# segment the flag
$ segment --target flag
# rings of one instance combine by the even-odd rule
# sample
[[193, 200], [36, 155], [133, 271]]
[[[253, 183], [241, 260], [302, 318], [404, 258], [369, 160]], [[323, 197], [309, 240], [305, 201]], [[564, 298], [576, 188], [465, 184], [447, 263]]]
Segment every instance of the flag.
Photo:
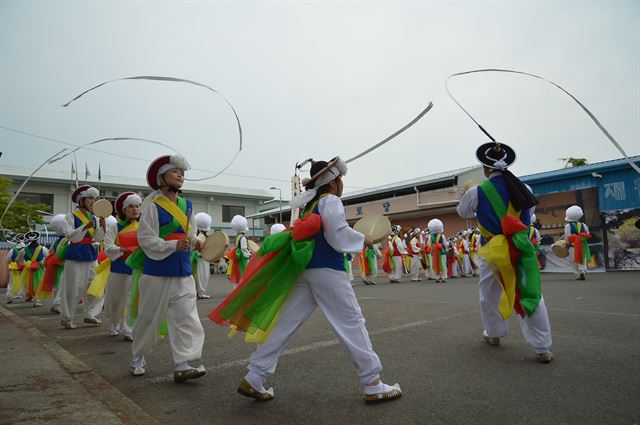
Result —
[[91, 175], [89, 171], [87, 163], [85, 161], [85, 182], [90, 175], [91, 177]]
[[98, 180], [101, 180], [101, 164], [99, 164], [98, 175]]

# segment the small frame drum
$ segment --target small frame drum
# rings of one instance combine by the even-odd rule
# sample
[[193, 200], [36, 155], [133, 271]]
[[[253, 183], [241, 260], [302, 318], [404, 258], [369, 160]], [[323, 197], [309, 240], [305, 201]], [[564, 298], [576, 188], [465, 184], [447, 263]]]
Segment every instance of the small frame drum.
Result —
[[101, 218], [105, 218], [109, 216], [113, 213], [113, 208], [111, 202], [105, 199], [99, 199], [93, 204], [92, 213]]
[[569, 249], [568, 251], [567, 242], [563, 239], [561, 239], [557, 241], [552, 245], [552, 250], [554, 254], [558, 257], [562, 258], [566, 258], [569, 254]]
[[209, 262], [215, 262], [219, 259], [226, 253], [227, 247], [229, 243], [229, 239], [227, 235], [223, 232], [217, 231], [208, 236], [203, 245], [200, 252], [203, 259]]
[[364, 234], [371, 234], [374, 244], [385, 240], [391, 231], [391, 226], [390, 222], [386, 216], [379, 214], [372, 214], [361, 219], [356, 222], [353, 228], [357, 231]]

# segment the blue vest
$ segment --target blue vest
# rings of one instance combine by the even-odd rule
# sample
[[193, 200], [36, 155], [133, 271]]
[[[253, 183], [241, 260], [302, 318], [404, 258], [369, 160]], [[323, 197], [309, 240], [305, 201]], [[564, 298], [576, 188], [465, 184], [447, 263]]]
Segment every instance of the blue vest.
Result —
[[14, 261], [15, 261], [19, 253], [22, 248], [14, 247], [11, 254], [11, 260]]
[[43, 260], [44, 258], [44, 254], [43, 249], [41, 249], [37, 257], [38, 258], [33, 258], [33, 254], [34, 254], [39, 244], [35, 243], [36, 244], [31, 244], [26, 247], [25, 246], [25, 251], [24, 260], [27, 261], [31, 260], [34, 261], [39, 262]]
[[[82, 244], [74, 243], [70, 242], [67, 251], [66, 258], [64, 259], [69, 260], [87, 262], [92, 262], [97, 260], [97, 253], [95, 248], [90, 244]], [[84, 226], [78, 217], [73, 214], [74, 224], [74, 228], [82, 227]], [[95, 225], [94, 229], [97, 228], [98, 224], [95, 219], [95, 217], [91, 217]], [[84, 234], [83, 238], [90, 236], [88, 231]]]
[[[344, 261], [344, 254], [335, 250], [326, 240], [324, 235], [323, 228], [314, 237], [314, 243], [315, 241], [313, 256], [306, 269], [325, 268], [346, 272]], [[313, 209], [313, 213], [319, 214], [319, 208], [317, 204]]]
[[[122, 259], [122, 257], [120, 257], [114, 261], [112, 261], [110, 271], [114, 273], [118, 273], [130, 275], [132, 274], [131, 268], [125, 264], [125, 260]], [[117, 222], [117, 231], [119, 232], [127, 226], [124, 226]]]
[[[479, 223], [483, 228], [495, 235], [502, 234], [502, 229], [500, 219], [496, 216], [490, 203], [480, 186], [478, 186], [477, 195], [478, 193], [478, 202], [476, 216]], [[503, 175], [498, 175], [490, 178], [498, 193], [507, 207], [509, 203], [509, 197]], [[529, 226], [531, 217], [528, 209], [524, 211], [522, 211], [519, 218], [525, 226]], [[486, 242], [485, 236], [481, 236], [481, 243], [483, 246]]]
[[[170, 277], [183, 277], [192, 275], [192, 270], [189, 251], [176, 251], [171, 254], [162, 260], [158, 261], [146, 257], [144, 261], [144, 269], [143, 273], [148, 275]], [[157, 210], [159, 225], [160, 227], [169, 223], [173, 220], [173, 216], [157, 204], [154, 204]], [[187, 198], [187, 211], [191, 210], [192, 206], [191, 202]], [[180, 225], [175, 233], [179, 233], [184, 234], [184, 231]]]
[[[571, 234], [579, 234], [578, 229], [578, 223], [580, 222], [574, 221], [569, 223], [570, 227], [570, 230]], [[586, 233], [585, 230], [584, 223], [581, 223], [580, 221], [581, 228], [581, 232]]]

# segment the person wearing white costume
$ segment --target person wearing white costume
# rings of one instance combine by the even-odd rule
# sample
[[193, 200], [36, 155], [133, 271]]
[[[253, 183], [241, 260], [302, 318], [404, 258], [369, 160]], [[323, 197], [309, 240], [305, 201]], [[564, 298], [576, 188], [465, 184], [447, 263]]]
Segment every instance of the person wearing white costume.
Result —
[[[521, 211], [518, 217], [511, 215], [512, 220], [519, 220], [521, 226], [526, 229], [537, 200], [533, 196], [530, 189], [506, 169], [515, 161], [515, 152], [509, 146], [502, 144], [486, 143], [477, 148], [476, 157], [484, 166], [484, 174], [489, 179], [479, 186], [469, 188], [463, 195], [456, 210], [462, 219], [468, 219], [477, 217], [482, 235], [481, 244], [486, 245], [496, 236], [503, 236], [502, 221], [508, 217], [499, 217], [495, 211], [493, 202], [500, 197], [505, 205], [512, 205], [515, 211]], [[494, 262], [490, 265], [484, 257], [479, 258], [479, 295], [481, 316], [484, 327], [482, 334], [483, 340], [492, 346], [500, 346], [500, 338], [506, 336], [508, 331], [507, 322], [499, 308], [503, 291], [501, 283], [495, 278]], [[524, 319], [519, 313], [517, 317], [525, 340], [535, 351], [537, 360], [542, 363], [552, 362], [553, 356], [549, 350], [552, 343], [551, 330], [544, 298], [540, 292], [539, 302], [532, 314], [527, 313]], [[536, 263], [534, 272], [539, 273]]]
[[[197, 299], [208, 299], [211, 297], [206, 293], [210, 276], [210, 263], [199, 255], [198, 251], [194, 251], [194, 255], [197, 257], [196, 262], [196, 271]], [[197, 236], [203, 244], [206, 239], [207, 233], [211, 226], [212, 218], [209, 214], [202, 212], [195, 215], [197, 231]]]
[[402, 255], [406, 255], [409, 253], [404, 248], [404, 244], [399, 235], [402, 229], [400, 225], [394, 225], [391, 229], [391, 239], [389, 243], [391, 247], [391, 260], [393, 263], [393, 267], [392, 271], [389, 275], [389, 283], [399, 283], [403, 273], [403, 268]]
[[410, 234], [410, 238], [411, 237], [408, 250], [411, 257], [411, 281], [419, 281], [423, 280], [419, 277], [421, 271], [420, 244], [419, 240], [420, 232], [420, 228], [414, 228]]
[[328, 162], [323, 161], [313, 162], [311, 169], [311, 180], [305, 181], [307, 191], [292, 200], [293, 209], [305, 205], [306, 212], [319, 214], [322, 222], [322, 229], [314, 238], [315, 244], [312, 258], [283, 306], [280, 316], [267, 340], [256, 348], [249, 361], [249, 371], [238, 390], [243, 395], [265, 401], [273, 398], [273, 389], [265, 390], [264, 383], [266, 375], [275, 373], [278, 358], [296, 332], [318, 306], [323, 312], [357, 369], [360, 380], [363, 385], [365, 403], [388, 401], [399, 398], [402, 393], [399, 385], [390, 386], [383, 383], [379, 377], [383, 366], [373, 349], [361, 310], [344, 268], [343, 252], [361, 252], [363, 244], [372, 245], [371, 235], [364, 235], [352, 229], [346, 221], [344, 207], [340, 199], [343, 189], [342, 177], [346, 174], [346, 165], [338, 157]]
[[105, 297], [97, 298], [86, 294], [87, 289], [94, 277], [97, 264], [97, 253], [92, 243], [103, 242], [106, 229], [106, 222], [104, 218], [97, 218], [91, 212], [94, 203], [99, 196], [98, 190], [88, 185], [83, 185], [74, 190], [71, 200], [78, 205], [77, 209], [66, 215], [63, 227], [65, 237], [69, 240], [65, 261], [65, 265], [61, 277], [60, 285], [62, 290], [60, 307], [61, 323], [64, 328], [71, 329], [75, 328], [74, 319], [78, 303], [82, 298], [86, 311], [85, 323], [98, 324], [103, 322], [96, 316], [101, 313]]
[[[64, 241], [64, 232], [65, 214], [56, 214], [51, 220], [49, 225], [56, 234], [58, 238], [52, 245], [50, 251], [57, 255], [58, 250], [62, 249], [66, 241]], [[50, 311], [59, 314], [60, 312], [61, 295], [63, 291], [62, 286], [62, 280], [61, 278], [57, 288], [54, 288], [54, 292], [51, 303]]]
[[111, 322], [110, 336], [116, 336], [121, 333], [126, 341], [133, 341], [132, 330], [127, 316], [130, 309], [130, 294], [132, 274], [131, 268], [124, 262], [138, 245], [137, 238], [138, 221], [140, 217], [140, 208], [142, 201], [141, 197], [133, 192], [124, 192], [116, 198], [115, 209], [119, 217], [114, 225], [108, 226], [105, 241], [105, 252], [112, 263], [108, 282], [106, 286], [104, 310], [106, 316]]
[[196, 228], [190, 201], [178, 195], [184, 181], [184, 172], [190, 168], [185, 159], [177, 155], [165, 155], [154, 160], [147, 171], [147, 182], [154, 191], [144, 199], [141, 209], [141, 216], [138, 229], [138, 242], [145, 256], [143, 270], [138, 283], [139, 292], [138, 315], [133, 334], [131, 370], [134, 376], [145, 375], [145, 356], [151, 353], [158, 340], [159, 329], [166, 317], [168, 327], [169, 343], [175, 365], [173, 377], [176, 383], [206, 375], [205, 366], [193, 367], [187, 362], [201, 359], [204, 340], [204, 331], [197, 311], [195, 282], [193, 278], [189, 250], [201, 248], [201, 241], [195, 236]]
[[430, 264], [431, 272], [437, 283], [446, 281], [447, 273], [446, 252], [448, 245], [444, 233], [444, 226], [441, 220], [437, 219], [431, 219], [427, 224], [430, 234], [428, 241], [431, 258]]
[[463, 277], [467, 277], [472, 276], [473, 270], [471, 263], [470, 256], [470, 249], [469, 238], [470, 234], [466, 231], [460, 232], [459, 252], [461, 267], [461, 273]]
[[[565, 225], [563, 237], [571, 247], [570, 258], [572, 258], [573, 271], [577, 280], [585, 280], [587, 271], [587, 262], [590, 255], [588, 245], [581, 243], [587, 238], [591, 238], [588, 226], [583, 222], [580, 221], [584, 214], [581, 207], [576, 205], [569, 207], [566, 211], [565, 221], [568, 223]], [[583, 254], [579, 261], [575, 261], [574, 254], [577, 242], [583, 245]]]
[[22, 290], [16, 292], [13, 285], [17, 285], [21, 268], [24, 267], [24, 254], [23, 250], [25, 246], [24, 234], [19, 233], [14, 236], [15, 245], [12, 249], [8, 257], [9, 263], [9, 280], [5, 297], [6, 304], [11, 304], [13, 300], [21, 297]]

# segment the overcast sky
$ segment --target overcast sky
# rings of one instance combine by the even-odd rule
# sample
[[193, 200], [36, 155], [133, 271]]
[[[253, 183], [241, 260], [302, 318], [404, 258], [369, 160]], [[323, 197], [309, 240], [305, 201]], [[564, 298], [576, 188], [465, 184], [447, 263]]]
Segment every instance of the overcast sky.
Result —
[[[83, 91], [103, 81], [138, 75], [170, 76], [194, 80], [220, 90], [236, 108], [244, 130], [244, 150], [227, 173], [207, 183], [256, 188], [280, 187], [287, 199], [294, 163], [309, 158], [351, 157], [404, 126], [432, 100], [434, 107], [420, 122], [383, 147], [350, 165], [345, 192], [399, 181], [476, 164], [474, 148], [488, 140], [445, 93], [444, 82], [449, 74], [479, 68], [508, 68], [537, 74], [560, 84], [582, 101], [631, 155], [640, 155], [640, 1], [568, 2], [327, 2], [108, 2], [0, 1], [0, 125], [76, 144], [117, 136], [148, 138], [170, 144], [184, 154], [195, 169], [219, 171], [237, 151], [238, 135], [232, 112], [220, 98], [201, 88], [177, 83], [134, 81], [116, 82], [96, 90], [64, 109], [61, 105]], [[586, 157], [590, 163], [622, 157], [576, 103], [558, 89], [540, 80], [508, 74], [478, 74], [450, 80], [452, 93], [498, 139], [514, 147], [519, 156], [512, 172], [520, 175], [560, 168], [562, 157]], [[125, 159], [104, 153], [79, 151], [77, 162], [95, 174], [100, 162], [103, 174], [143, 178], [148, 162], [167, 150], [138, 142], [107, 142], [96, 149], [147, 160]], [[65, 145], [0, 129], [1, 165], [34, 167]], [[70, 159], [50, 168], [70, 170]], [[194, 169], [186, 177], [202, 177], [208, 173]]]

